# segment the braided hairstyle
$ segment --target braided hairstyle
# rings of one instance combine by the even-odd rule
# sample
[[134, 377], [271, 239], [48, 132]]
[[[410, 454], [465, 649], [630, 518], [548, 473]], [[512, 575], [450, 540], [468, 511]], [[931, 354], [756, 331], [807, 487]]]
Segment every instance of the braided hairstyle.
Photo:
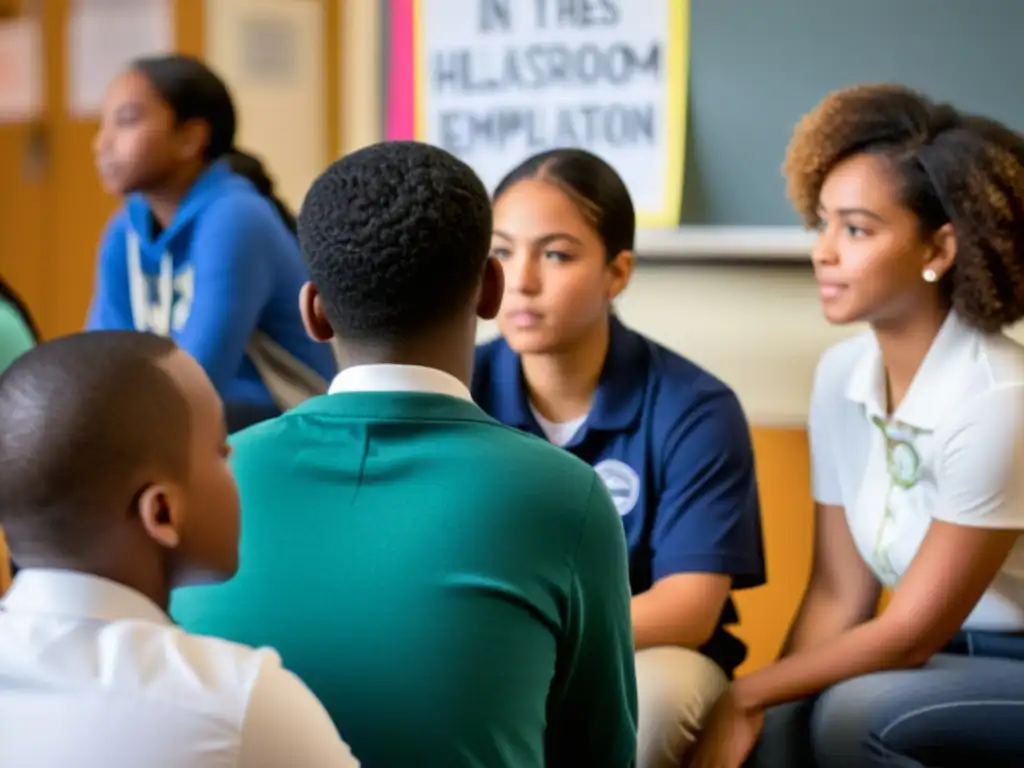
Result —
[[998, 121], [958, 111], [905, 87], [887, 84], [854, 86], [829, 95], [796, 125], [783, 167], [789, 197], [808, 227], [819, 226], [819, 194], [829, 173], [843, 160], [865, 152], [886, 158], [891, 169], [902, 201], [919, 219], [922, 237], [951, 222], [956, 235], [957, 251], [953, 266], [944, 274], [939, 288], [964, 321], [983, 331], [996, 332], [1024, 318], [1024, 138]]
[[235, 148], [224, 155], [223, 159], [234, 173], [243, 177], [250, 181], [260, 194], [270, 202], [287, 228], [293, 233], [297, 235], [297, 220], [294, 214], [287, 205], [277, 196], [274, 183], [260, 159], [253, 155]]

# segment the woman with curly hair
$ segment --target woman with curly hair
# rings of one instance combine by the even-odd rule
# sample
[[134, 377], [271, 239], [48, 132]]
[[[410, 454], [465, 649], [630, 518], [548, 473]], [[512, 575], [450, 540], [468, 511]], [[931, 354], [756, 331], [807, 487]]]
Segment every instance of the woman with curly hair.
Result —
[[[691, 764], [700, 768], [764, 767], [1024, 766], [1024, 479], [1024, 349], [1000, 332], [1024, 316], [1024, 139], [998, 122], [961, 112], [899, 86], [860, 86], [832, 94], [798, 124], [784, 165], [791, 197], [804, 220], [820, 232], [812, 257], [825, 317], [836, 325], [865, 321], [871, 330], [828, 349], [818, 365], [808, 424], [817, 519], [811, 580], [779, 661], [734, 683], [713, 712]], [[882, 587], [893, 590], [886, 609], [876, 612]]]

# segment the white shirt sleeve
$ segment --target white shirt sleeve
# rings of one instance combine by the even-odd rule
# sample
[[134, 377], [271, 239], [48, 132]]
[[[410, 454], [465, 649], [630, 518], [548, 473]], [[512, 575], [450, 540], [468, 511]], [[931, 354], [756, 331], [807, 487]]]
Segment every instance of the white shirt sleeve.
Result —
[[958, 408], [952, 421], [937, 434], [937, 501], [931, 515], [936, 519], [971, 527], [1013, 529], [1024, 529], [1024, 385], [1009, 385], [992, 391]]
[[296, 675], [281, 667], [274, 658], [275, 663], [265, 662], [253, 687], [242, 730], [240, 768], [358, 768], [359, 764], [339, 735], [330, 717], [321, 703]]
[[836, 400], [843, 397], [842, 389], [837, 386], [838, 377], [835, 370], [837, 360], [833, 350], [827, 350], [820, 360], [816, 370], [810, 405], [808, 425], [811, 471], [812, 497], [819, 504], [843, 506], [839, 469], [835, 447], [838, 429], [836, 410], [841, 402]]

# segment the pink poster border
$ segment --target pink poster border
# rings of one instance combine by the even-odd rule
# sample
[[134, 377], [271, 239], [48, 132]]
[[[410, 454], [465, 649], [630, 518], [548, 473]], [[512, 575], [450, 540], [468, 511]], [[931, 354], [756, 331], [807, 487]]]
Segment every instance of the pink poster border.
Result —
[[416, 129], [415, 120], [415, 0], [390, 0], [388, 18], [389, 23], [388, 38], [388, 69], [386, 101], [387, 105], [385, 135], [388, 140], [410, 140], [415, 138]]

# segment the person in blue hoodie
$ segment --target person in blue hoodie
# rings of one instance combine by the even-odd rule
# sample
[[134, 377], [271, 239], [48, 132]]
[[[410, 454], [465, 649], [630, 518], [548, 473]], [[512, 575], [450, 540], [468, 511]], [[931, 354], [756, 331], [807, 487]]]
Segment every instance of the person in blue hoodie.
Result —
[[322, 391], [337, 369], [330, 346], [316, 342], [306, 334], [298, 311], [298, 293], [308, 276], [296, 239], [271, 203], [250, 181], [232, 171], [228, 159], [235, 150], [236, 114], [230, 94], [223, 81], [199, 60], [179, 55], [137, 59], [109, 86], [94, 147], [99, 174], [107, 191], [127, 198], [124, 206], [107, 225], [100, 248], [95, 292], [87, 323], [87, 329], [133, 329], [170, 336], [203, 366], [226, 404], [232, 431], [275, 415]]

